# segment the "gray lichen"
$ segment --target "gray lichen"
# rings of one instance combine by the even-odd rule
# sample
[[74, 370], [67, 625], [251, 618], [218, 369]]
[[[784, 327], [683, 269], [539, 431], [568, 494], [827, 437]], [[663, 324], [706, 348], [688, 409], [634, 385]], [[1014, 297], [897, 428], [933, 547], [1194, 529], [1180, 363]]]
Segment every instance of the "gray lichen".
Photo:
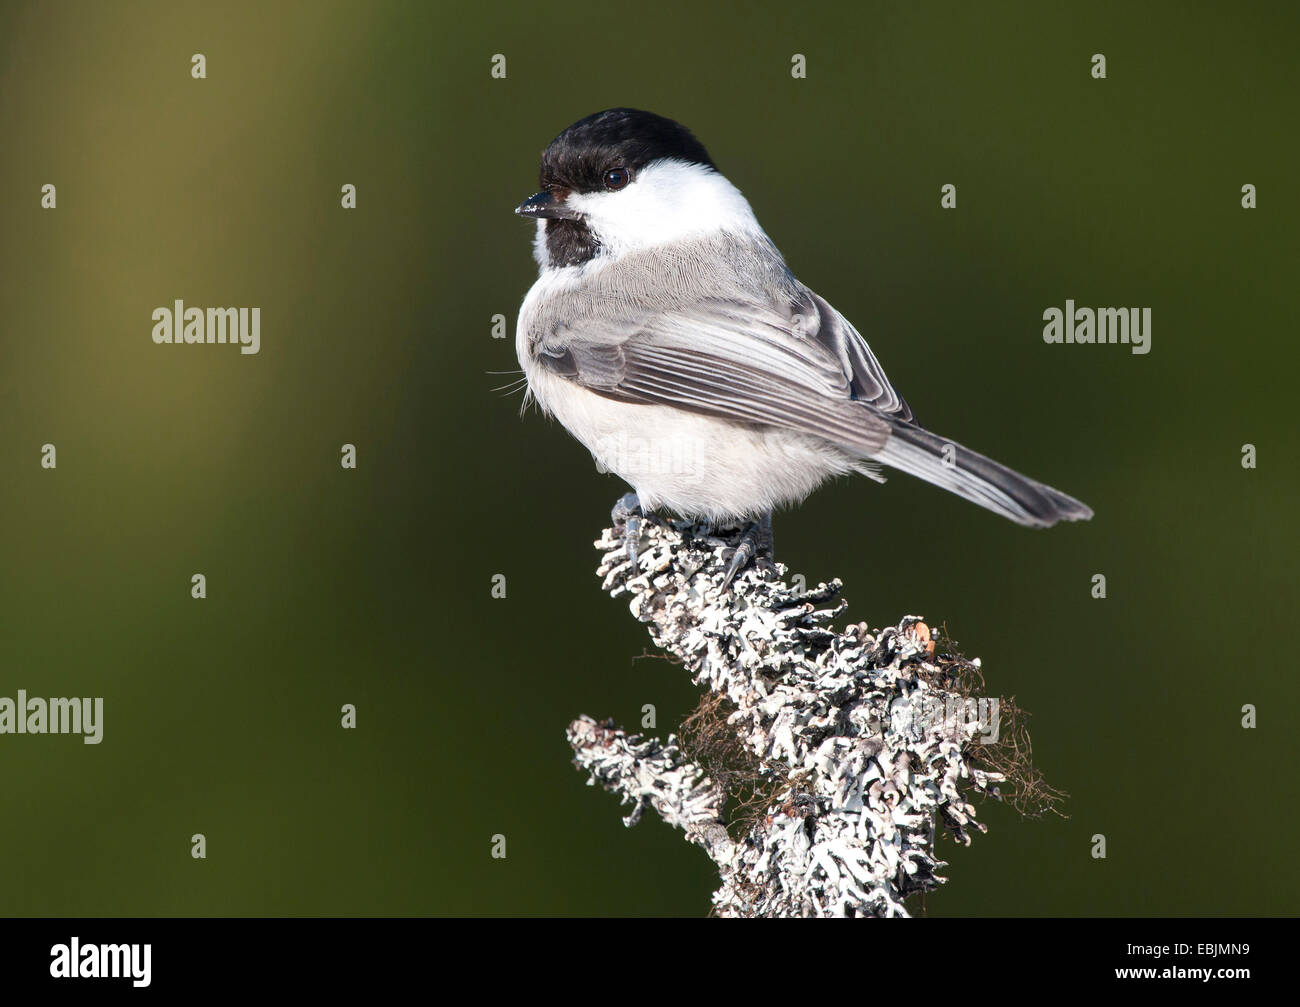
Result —
[[[968, 798], [979, 793], [996, 796], [1007, 765], [980, 758], [982, 742], [997, 737], [997, 705], [973, 701], [952, 660], [940, 661], [930, 629], [915, 616], [874, 634], [862, 623], [837, 632], [830, 625], [844, 610], [838, 579], [801, 592], [785, 583], [786, 568], [766, 561], [739, 574], [731, 591], [719, 588], [736, 535], [721, 537], [690, 523], [646, 519], [641, 530], [639, 566], [634, 571], [619, 529], [607, 529], [596, 545], [604, 553], [598, 572], [611, 596], [627, 596], [632, 614], [647, 626], [655, 644], [680, 662], [695, 682], [708, 688], [712, 738], [728, 732], [748, 762], [733, 773], [702, 743], [697, 754], [672, 734], [666, 742], [634, 736], [583, 716], [567, 732], [578, 765], [633, 808], [624, 823], [634, 825], [647, 806], [705, 850], [719, 868], [721, 883], [712, 900], [719, 916], [907, 916], [906, 898], [943, 883], [934, 846], [937, 821], [962, 843], [983, 829]], [[746, 815], [738, 812], [734, 777], [743, 776], [762, 801]], [[978, 662], [961, 662], [978, 675]]]

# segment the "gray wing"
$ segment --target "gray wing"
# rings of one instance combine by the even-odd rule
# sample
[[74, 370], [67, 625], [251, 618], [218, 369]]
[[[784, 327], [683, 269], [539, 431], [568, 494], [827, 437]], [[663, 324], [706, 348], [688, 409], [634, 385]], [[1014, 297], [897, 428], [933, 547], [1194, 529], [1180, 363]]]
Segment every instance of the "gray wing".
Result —
[[537, 346], [539, 361], [555, 373], [605, 396], [633, 402], [663, 404], [741, 422], [785, 428], [818, 435], [868, 455], [878, 450], [889, 436], [889, 419], [911, 421], [912, 412], [890, 383], [864, 339], [825, 300], [803, 286], [793, 286], [770, 304], [743, 296], [733, 288], [725, 297], [704, 296], [656, 310], [599, 313], [588, 321], [562, 324]]

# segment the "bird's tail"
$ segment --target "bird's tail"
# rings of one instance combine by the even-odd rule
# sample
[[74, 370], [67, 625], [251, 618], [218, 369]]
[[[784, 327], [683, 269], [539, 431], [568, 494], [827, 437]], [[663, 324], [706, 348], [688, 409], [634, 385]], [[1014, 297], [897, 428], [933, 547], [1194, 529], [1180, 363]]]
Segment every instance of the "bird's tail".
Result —
[[891, 420], [889, 437], [884, 446], [871, 454], [875, 460], [927, 481], [1025, 526], [1048, 527], [1062, 520], [1086, 520], [1093, 516], [1092, 510], [1080, 501], [1023, 475], [995, 461], [907, 422]]

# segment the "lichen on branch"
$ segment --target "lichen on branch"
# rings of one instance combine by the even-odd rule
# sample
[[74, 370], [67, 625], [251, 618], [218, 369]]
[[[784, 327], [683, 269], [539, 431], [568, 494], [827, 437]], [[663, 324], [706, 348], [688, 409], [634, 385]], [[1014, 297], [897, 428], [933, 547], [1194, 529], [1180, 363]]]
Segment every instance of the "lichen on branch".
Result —
[[707, 852], [721, 873], [712, 908], [718, 916], [907, 916], [907, 899], [944, 882], [934, 846], [937, 824], [963, 844], [986, 827], [975, 818], [975, 795], [1008, 796], [1030, 814], [1051, 807], [1057, 797], [1029, 762], [1028, 739], [1014, 705], [975, 694], [983, 685], [978, 661], [966, 661], [916, 616], [874, 633], [862, 622], [837, 631], [831, 625], [846, 609], [838, 579], [801, 591], [786, 583], [786, 569], [765, 558], [739, 575], [729, 590], [720, 585], [740, 532], [722, 534], [693, 523], [648, 518], [642, 523], [636, 569], [626, 554], [622, 528], [607, 529], [597, 543], [604, 590], [626, 599], [633, 615], [647, 626], [653, 642], [707, 690], [695, 714], [665, 742], [630, 734], [584, 716], [571, 724], [568, 734], [578, 767], [633, 808], [624, 823], [634, 825], [648, 806]]

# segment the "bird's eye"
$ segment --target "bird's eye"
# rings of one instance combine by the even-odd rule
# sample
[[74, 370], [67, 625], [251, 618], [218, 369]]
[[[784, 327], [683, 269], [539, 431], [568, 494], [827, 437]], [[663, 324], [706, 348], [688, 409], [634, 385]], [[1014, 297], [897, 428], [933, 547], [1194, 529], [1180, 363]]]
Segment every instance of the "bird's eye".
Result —
[[631, 171], [625, 168], [620, 167], [607, 170], [604, 176], [604, 183], [607, 190], [612, 191], [617, 191], [627, 186], [631, 180]]

